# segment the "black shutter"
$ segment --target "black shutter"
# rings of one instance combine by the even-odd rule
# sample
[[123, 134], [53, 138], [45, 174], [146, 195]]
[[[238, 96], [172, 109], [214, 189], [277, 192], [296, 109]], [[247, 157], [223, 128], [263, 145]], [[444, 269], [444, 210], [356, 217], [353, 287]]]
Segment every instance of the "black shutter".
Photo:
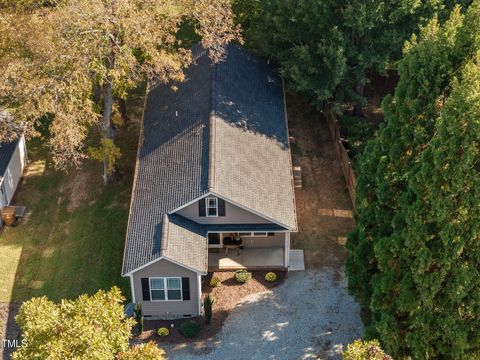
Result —
[[205, 217], [206, 215], [206, 207], [205, 198], [203, 198], [198, 201], [199, 212], [199, 216], [201, 217]]
[[225, 216], [225, 200], [219, 198], [217, 201], [218, 201], [218, 216]]
[[150, 291], [149, 278], [141, 278], [142, 291], [143, 297], [143, 301], [150, 301]]
[[183, 301], [188, 300], [190, 300], [190, 289], [189, 280], [191, 280], [187, 277], [182, 277], [182, 295]]

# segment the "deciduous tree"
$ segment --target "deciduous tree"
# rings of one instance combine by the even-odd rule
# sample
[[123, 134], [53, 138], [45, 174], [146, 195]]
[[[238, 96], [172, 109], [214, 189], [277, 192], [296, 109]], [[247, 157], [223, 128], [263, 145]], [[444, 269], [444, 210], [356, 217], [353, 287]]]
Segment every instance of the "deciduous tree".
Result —
[[[48, 359], [56, 360], [71, 359], [84, 359], [113, 360], [118, 353], [128, 353], [129, 341], [134, 320], [125, 318], [122, 303], [125, 299], [117, 287], [109, 291], [100, 291], [92, 296], [83, 295], [75, 300], [63, 300], [59, 305], [50, 301], [45, 297], [31, 299], [22, 305], [16, 319], [20, 327], [24, 343], [13, 355], [13, 360]], [[143, 349], [134, 349], [132, 353], [137, 353]], [[151, 351], [146, 348], [142, 350]]]
[[[129, 90], [145, 78], [163, 82], [183, 80], [183, 71], [192, 61], [189, 49], [182, 48], [181, 40], [175, 37], [183, 21], [191, 21], [213, 60], [220, 61], [225, 44], [239, 38], [239, 29], [234, 25], [229, 0], [66, 0], [57, 2], [48, 7], [28, 7], [14, 39], [17, 45], [14, 52], [5, 58], [1, 79], [2, 102], [15, 110], [16, 117], [31, 123], [45, 115], [51, 115], [53, 119], [50, 129], [50, 143], [55, 164], [61, 168], [80, 163], [85, 154], [85, 140], [92, 125], [98, 124], [101, 130], [104, 159], [104, 178], [107, 183], [112, 178], [114, 167], [111, 163], [118, 155], [114, 142], [115, 129], [112, 125], [112, 116], [116, 110], [113, 97], [125, 98]], [[113, 153], [106, 153], [113, 148]]]
[[118, 360], [162, 360], [166, 359], [164, 350], [158, 348], [156, 344], [152, 341], [145, 344], [136, 345], [132, 347], [125, 352], [120, 353], [116, 356]]
[[355, 101], [355, 115], [362, 115], [363, 92], [368, 72], [382, 73], [391, 68], [395, 68], [395, 63], [401, 56], [402, 44], [435, 14], [449, 13], [454, 4], [450, 1], [430, 0], [426, 1], [406, 0], [385, 1], [329, 0], [325, 1], [307, 0], [296, 1], [292, 0], [236, 0], [235, 7], [245, 28], [247, 43], [263, 54], [278, 62], [281, 71], [288, 81], [292, 89], [308, 96], [315, 104], [320, 105], [323, 100], [334, 98], [341, 101], [347, 98]]

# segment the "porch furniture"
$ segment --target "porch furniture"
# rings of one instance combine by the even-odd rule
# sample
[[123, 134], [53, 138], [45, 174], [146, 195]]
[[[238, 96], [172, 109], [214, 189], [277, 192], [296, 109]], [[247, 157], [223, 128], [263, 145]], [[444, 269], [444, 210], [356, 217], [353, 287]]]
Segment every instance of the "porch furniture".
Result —
[[228, 256], [228, 250], [231, 249], [236, 249], [237, 251], [237, 256], [241, 255], [240, 254], [240, 247], [242, 243], [242, 239], [240, 238], [237, 239], [233, 237], [226, 237], [223, 239], [223, 243], [225, 250], [225, 255]]

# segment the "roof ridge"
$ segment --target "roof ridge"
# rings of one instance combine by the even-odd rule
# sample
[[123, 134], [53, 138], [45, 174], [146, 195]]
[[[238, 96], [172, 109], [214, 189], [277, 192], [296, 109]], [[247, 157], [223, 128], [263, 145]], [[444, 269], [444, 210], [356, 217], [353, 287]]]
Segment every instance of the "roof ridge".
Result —
[[162, 253], [167, 249], [168, 245], [168, 241], [169, 221], [169, 217], [168, 213], [167, 213], [163, 215], [162, 223], [161, 246]]
[[210, 83], [210, 106], [209, 129], [209, 156], [208, 179], [208, 191], [213, 191], [215, 187], [215, 153], [216, 131], [216, 84], [217, 66], [214, 62], [212, 65]]

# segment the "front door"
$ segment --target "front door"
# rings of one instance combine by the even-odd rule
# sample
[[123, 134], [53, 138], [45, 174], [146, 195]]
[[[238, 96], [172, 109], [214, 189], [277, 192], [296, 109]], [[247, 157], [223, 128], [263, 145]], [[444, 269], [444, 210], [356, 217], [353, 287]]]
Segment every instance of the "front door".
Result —
[[221, 236], [221, 233], [208, 233], [208, 244], [209, 248], [219, 248], [223, 247]]

